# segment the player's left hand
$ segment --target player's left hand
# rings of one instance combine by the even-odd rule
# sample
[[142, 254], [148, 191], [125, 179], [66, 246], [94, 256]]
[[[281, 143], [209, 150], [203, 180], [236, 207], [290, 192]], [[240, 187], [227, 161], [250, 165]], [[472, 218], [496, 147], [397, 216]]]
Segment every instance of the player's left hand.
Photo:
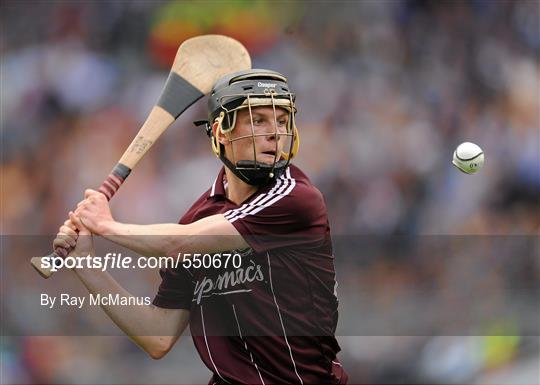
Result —
[[85, 192], [85, 199], [78, 203], [75, 215], [80, 218], [82, 224], [92, 232], [92, 233], [100, 235], [104, 234], [109, 223], [114, 222], [107, 199], [104, 194], [92, 189], [87, 189]]

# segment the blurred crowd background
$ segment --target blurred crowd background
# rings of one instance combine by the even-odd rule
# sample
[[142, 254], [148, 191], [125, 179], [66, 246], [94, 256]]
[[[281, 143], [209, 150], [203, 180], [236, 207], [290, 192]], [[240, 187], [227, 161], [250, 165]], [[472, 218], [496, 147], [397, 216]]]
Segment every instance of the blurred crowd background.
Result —
[[[98, 186], [121, 155], [159, 96], [179, 43], [190, 36], [206, 33], [223, 33], [241, 40], [252, 53], [254, 67], [277, 70], [287, 75], [297, 100], [301, 148], [296, 162], [325, 195], [336, 246], [336, 263], [341, 301], [339, 339], [343, 349], [341, 358], [351, 376], [351, 383], [537, 383], [540, 375], [538, 326], [540, 198], [540, 49], [539, 2], [532, 0], [287, 2], [253, 1], [2, 1], [0, 6], [1, 98], [1, 130], [2, 335], [0, 368], [2, 383], [206, 383], [209, 376], [189, 341], [183, 341], [163, 361], [153, 362], [123, 337], [49, 337], [32, 335], [31, 320], [84, 323], [83, 311], [74, 318], [59, 318], [38, 309], [23, 311], [44, 290], [83, 290], [67, 272], [46, 282], [37, 280], [22, 254], [13, 250], [14, 238], [40, 236], [52, 239], [67, 212], [82, 198], [83, 189]], [[221, 165], [211, 153], [207, 136], [191, 122], [207, 117], [205, 100], [190, 108], [156, 144], [111, 203], [116, 220], [133, 223], [174, 222], [213, 181]], [[464, 175], [451, 165], [452, 153], [459, 142], [474, 141], [484, 149], [487, 163], [477, 175]], [[120, 275], [130, 289], [152, 295], [159, 281], [158, 272], [143, 272], [137, 280]], [[483, 327], [468, 319], [480, 311]]]

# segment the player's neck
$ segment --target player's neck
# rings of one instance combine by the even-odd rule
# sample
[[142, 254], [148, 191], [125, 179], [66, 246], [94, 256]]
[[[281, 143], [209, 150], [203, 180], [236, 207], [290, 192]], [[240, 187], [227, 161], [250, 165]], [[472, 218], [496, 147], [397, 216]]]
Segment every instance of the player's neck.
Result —
[[254, 193], [256, 192], [258, 186], [253, 186], [246, 183], [240, 179], [230, 171], [227, 167], [225, 170], [227, 181], [226, 195], [228, 199], [238, 205], [239, 205], [243, 202]]

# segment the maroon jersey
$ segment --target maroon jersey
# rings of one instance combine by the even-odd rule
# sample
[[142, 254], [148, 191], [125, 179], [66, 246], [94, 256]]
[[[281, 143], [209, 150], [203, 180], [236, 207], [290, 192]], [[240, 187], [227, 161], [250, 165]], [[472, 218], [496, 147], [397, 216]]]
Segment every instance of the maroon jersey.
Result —
[[261, 187], [240, 206], [230, 201], [225, 196], [225, 175], [223, 167], [212, 187], [200, 197], [179, 222], [185, 225], [208, 216], [221, 213], [230, 221], [251, 247], [246, 250], [232, 252], [241, 255], [241, 265], [222, 267], [218, 269], [165, 269], [161, 271], [162, 282], [153, 303], [158, 307], [190, 309], [190, 332], [201, 358], [214, 375], [210, 383], [272, 384], [281, 383], [316, 384], [346, 384], [347, 376], [336, 356], [340, 348], [334, 336], [338, 312], [338, 302], [335, 292], [336, 283], [330, 234], [325, 203], [322, 195], [296, 166], [290, 166], [283, 175], [267, 186]]

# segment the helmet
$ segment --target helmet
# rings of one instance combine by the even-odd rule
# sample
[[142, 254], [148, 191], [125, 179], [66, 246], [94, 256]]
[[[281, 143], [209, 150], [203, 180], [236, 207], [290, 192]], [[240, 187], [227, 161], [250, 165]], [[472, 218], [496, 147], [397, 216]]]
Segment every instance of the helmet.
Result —
[[[211, 139], [213, 152], [235, 175], [245, 182], [251, 185], [261, 185], [269, 182], [282, 174], [298, 150], [299, 144], [299, 138], [294, 118], [296, 110], [295, 105], [295, 95], [290, 92], [286, 78], [278, 72], [262, 69], [251, 69], [230, 74], [225, 76], [216, 82], [209, 96], [208, 103], [208, 122], [206, 122], [206, 130]], [[223, 146], [218, 140], [220, 133], [232, 132], [235, 128], [237, 113], [240, 109], [251, 109], [260, 106], [271, 106], [274, 111], [274, 133], [255, 134], [253, 129], [251, 135], [254, 148], [255, 159], [251, 160], [239, 159], [241, 160], [229, 159], [225, 156]], [[286, 143], [280, 154], [276, 152], [273, 164], [260, 162], [256, 160], [255, 137], [267, 135], [286, 136]], [[276, 107], [286, 109], [289, 113], [286, 134], [277, 133]], [[214, 133], [212, 126], [214, 122], [218, 122], [218, 126]], [[232, 142], [246, 137], [234, 139], [228, 139]]]

